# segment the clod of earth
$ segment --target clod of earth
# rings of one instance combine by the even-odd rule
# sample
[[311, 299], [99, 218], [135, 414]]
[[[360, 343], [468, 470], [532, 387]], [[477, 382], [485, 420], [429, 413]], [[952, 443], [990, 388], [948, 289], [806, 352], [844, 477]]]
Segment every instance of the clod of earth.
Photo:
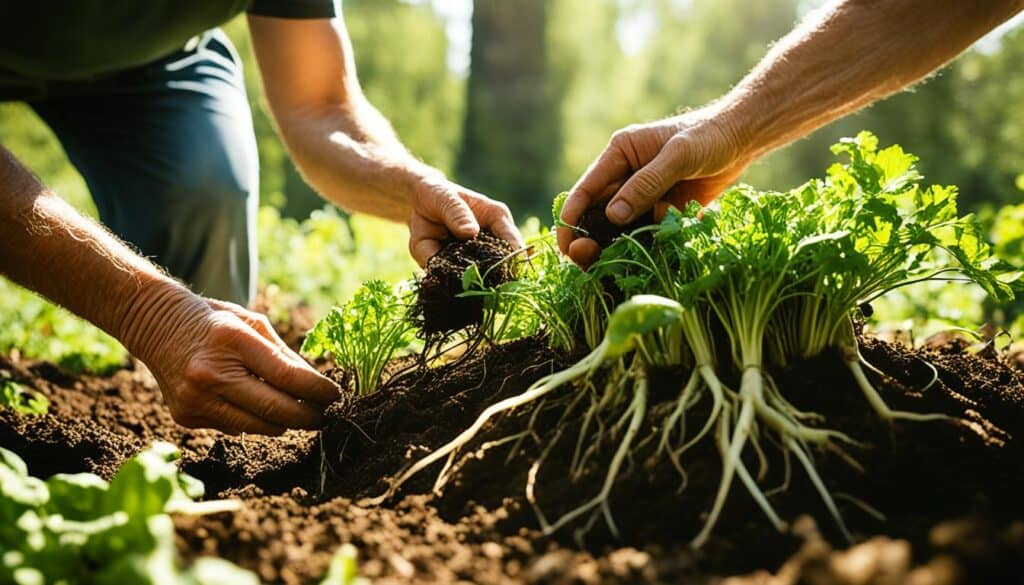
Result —
[[605, 203], [590, 207], [586, 210], [578, 222], [576, 227], [582, 231], [582, 235], [594, 240], [603, 248], [607, 247], [619, 236], [632, 232], [637, 229], [654, 223], [654, 216], [653, 211], [649, 211], [639, 217], [629, 224], [624, 226], [619, 226], [609, 221], [605, 213]]
[[463, 277], [469, 267], [475, 265], [486, 287], [496, 287], [516, 278], [516, 252], [509, 243], [485, 230], [475, 238], [463, 241], [450, 240], [427, 263], [426, 272], [417, 285], [417, 299], [411, 310], [410, 317], [425, 335], [446, 334], [480, 323], [483, 319], [484, 301], [478, 297], [459, 297], [464, 292]]

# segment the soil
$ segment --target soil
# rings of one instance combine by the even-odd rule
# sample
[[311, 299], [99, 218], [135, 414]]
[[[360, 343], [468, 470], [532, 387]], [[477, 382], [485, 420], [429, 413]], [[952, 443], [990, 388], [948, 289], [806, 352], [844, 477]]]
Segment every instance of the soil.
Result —
[[418, 281], [416, 301], [411, 310], [412, 319], [426, 335], [450, 333], [479, 323], [483, 320], [483, 301], [479, 298], [457, 296], [464, 292], [463, 275], [475, 263], [487, 287], [496, 287], [515, 278], [517, 265], [513, 256], [514, 251], [509, 243], [485, 230], [471, 240], [450, 240], [444, 244], [441, 250], [428, 260], [424, 276]]
[[[377, 393], [333, 405], [329, 433], [290, 432], [279, 438], [225, 436], [214, 431], [182, 429], [173, 423], [149, 374], [141, 366], [104, 377], [70, 375], [49, 364], [0, 359], [0, 370], [51, 399], [51, 414], [33, 419], [0, 410], [0, 445], [22, 455], [35, 475], [89, 470], [109, 477], [123, 460], [156, 438], [182, 446], [184, 469], [206, 482], [208, 495], [243, 499], [242, 511], [198, 518], [177, 517], [180, 550], [188, 557], [215, 553], [256, 571], [265, 582], [316, 583], [339, 544], [352, 542], [361, 552], [360, 572], [378, 583], [571, 583], [884, 584], [1024, 583], [1024, 511], [1021, 437], [1024, 433], [1024, 376], [992, 351], [969, 355], [963, 343], [950, 342], [918, 350], [866, 338], [862, 345], [865, 359], [892, 377], [871, 376], [892, 408], [956, 415], [966, 423], [883, 423], [873, 415], [837, 357], [826, 355], [773, 374], [773, 379], [797, 407], [826, 415], [830, 424], [867, 444], [848, 453], [864, 468], [860, 472], [835, 453], [816, 453], [818, 470], [833, 493], [857, 544], [848, 548], [803, 473], [795, 467], [788, 489], [771, 497], [782, 517], [795, 520], [787, 534], [775, 533], [742, 487], [733, 491], [713, 539], [697, 554], [687, 547], [716, 489], [720, 457], [710, 448], [688, 452], [689, 487], [678, 496], [679, 474], [639, 450], [612, 495], [611, 510], [621, 535], [615, 539], [600, 518], [579, 543], [570, 532], [544, 538], [522, 493], [527, 469], [539, 447], [530, 439], [516, 446], [525, 456], [507, 460], [512, 442], [467, 460], [442, 497], [430, 495], [431, 469], [412, 481], [402, 496], [381, 506], [359, 505], [359, 499], [382, 492], [385, 478], [465, 428], [491, 402], [521, 391], [531, 382], [567, 362], [535, 339], [506, 344], [433, 369], [398, 373]], [[591, 474], [572, 484], [563, 474], [573, 435], [569, 429], [548, 456], [538, 476], [537, 497], [549, 518], [596, 493], [599, 476]], [[653, 375], [652, 408], [675, 397], [683, 372], [665, 371]], [[482, 438], [489, 441], [524, 429], [523, 415], [503, 417]], [[557, 409], [550, 407], [532, 425], [539, 441], [551, 441]], [[784, 465], [770, 447], [766, 486], [781, 482]], [[854, 502], [856, 498], [886, 515], [885, 523]]]
[[616, 238], [624, 233], [628, 233], [638, 228], [655, 223], [653, 211], [648, 211], [626, 226], [618, 226], [607, 219], [604, 204], [588, 208], [578, 222], [577, 227], [586, 232], [586, 236], [596, 241], [601, 248], [605, 248]]

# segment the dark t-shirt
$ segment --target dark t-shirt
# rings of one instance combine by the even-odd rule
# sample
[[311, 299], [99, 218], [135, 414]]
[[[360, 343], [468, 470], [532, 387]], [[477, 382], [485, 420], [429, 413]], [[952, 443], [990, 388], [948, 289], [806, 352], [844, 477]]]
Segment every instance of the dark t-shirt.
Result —
[[100, 76], [147, 64], [182, 48], [194, 36], [222, 24], [243, 11], [256, 15], [286, 18], [331, 18], [339, 12], [333, 0], [0, 0], [0, 82], [21, 80], [77, 80]]

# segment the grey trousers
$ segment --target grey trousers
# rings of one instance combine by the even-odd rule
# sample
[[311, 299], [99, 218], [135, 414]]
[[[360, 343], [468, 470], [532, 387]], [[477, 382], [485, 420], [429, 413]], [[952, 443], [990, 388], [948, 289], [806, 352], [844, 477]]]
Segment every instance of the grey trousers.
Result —
[[246, 305], [254, 295], [257, 265], [255, 227], [258, 202], [258, 160], [255, 137], [238, 55], [221, 31], [210, 31], [190, 47], [150, 65], [93, 80], [42, 83], [35, 94], [24, 98], [57, 135], [69, 158], [84, 178], [103, 221], [111, 230], [201, 294]]

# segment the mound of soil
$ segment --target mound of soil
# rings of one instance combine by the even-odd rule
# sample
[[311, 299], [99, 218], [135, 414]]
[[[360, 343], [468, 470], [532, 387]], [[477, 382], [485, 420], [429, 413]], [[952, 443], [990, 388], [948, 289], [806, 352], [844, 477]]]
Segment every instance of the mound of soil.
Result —
[[[35, 474], [88, 470], [109, 476], [123, 460], [156, 438], [182, 445], [185, 470], [206, 481], [209, 495], [238, 497], [246, 504], [240, 512], [177, 520], [180, 547], [186, 555], [217, 554], [254, 570], [267, 582], [316, 583], [337, 546], [348, 541], [361, 550], [361, 572], [381, 583], [711, 583], [731, 574], [728, 584], [1024, 583], [1024, 509], [1021, 435], [1024, 431], [1024, 377], [996, 355], [969, 355], [953, 343], [939, 350], [915, 350], [868, 339], [862, 349], [867, 360], [892, 377], [875, 381], [892, 408], [956, 415], [966, 424], [881, 422], [873, 415], [837, 357], [825, 355], [772, 375], [796, 407], [826, 415], [830, 424], [867, 444], [849, 452], [863, 472], [835, 453], [818, 453], [816, 464], [859, 544], [847, 550], [814, 490], [794, 462], [787, 490], [774, 493], [771, 501], [786, 519], [797, 519], [788, 534], [775, 534], [741, 486], [733, 491], [712, 541], [698, 554], [687, 548], [716, 489], [721, 459], [710, 445], [687, 453], [688, 489], [677, 495], [681, 479], [676, 471], [638, 451], [610, 498], [620, 537], [613, 538], [600, 518], [580, 544], [569, 530], [549, 538], [539, 533], [533, 510], [522, 494], [525, 477], [541, 443], [552, 440], [558, 408], [553, 402], [533, 422], [534, 437], [501, 445], [463, 462], [454, 482], [441, 497], [427, 495], [437, 469], [429, 470], [408, 485], [407, 496], [377, 508], [355, 503], [386, 488], [383, 479], [466, 428], [488, 404], [517, 392], [567, 361], [536, 340], [523, 340], [471, 355], [456, 363], [393, 377], [381, 392], [334, 405], [330, 433], [291, 432], [280, 438], [230, 437], [211, 431], [185, 430], [173, 424], [148, 373], [127, 369], [110, 377], [72, 376], [46, 364], [0, 361], [0, 369], [51, 399], [51, 414], [33, 419], [0, 410], [0, 445], [23, 455]], [[575, 435], [570, 427], [550, 452], [538, 476], [537, 502], [550, 519], [596, 492], [600, 471], [613, 445], [603, 446], [588, 475], [573, 483], [564, 474]], [[654, 409], [676, 396], [683, 371], [656, 372], [650, 398]], [[528, 422], [522, 414], [500, 418], [481, 440], [494, 440], [523, 430]], [[776, 450], [765, 442], [769, 462], [765, 485], [780, 485], [787, 474]], [[884, 523], [863, 503], [886, 515]], [[938, 381], [925, 389], [937, 371]]]
[[463, 291], [463, 275], [469, 267], [475, 264], [488, 287], [495, 287], [515, 279], [516, 264], [511, 257], [514, 251], [509, 243], [485, 230], [471, 240], [450, 240], [444, 244], [441, 250], [428, 260], [425, 273], [418, 283], [416, 301], [411, 311], [412, 319], [426, 335], [447, 333], [481, 323], [483, 317], [483, 303], [481, 299], [469, 297], [458, 298]]

